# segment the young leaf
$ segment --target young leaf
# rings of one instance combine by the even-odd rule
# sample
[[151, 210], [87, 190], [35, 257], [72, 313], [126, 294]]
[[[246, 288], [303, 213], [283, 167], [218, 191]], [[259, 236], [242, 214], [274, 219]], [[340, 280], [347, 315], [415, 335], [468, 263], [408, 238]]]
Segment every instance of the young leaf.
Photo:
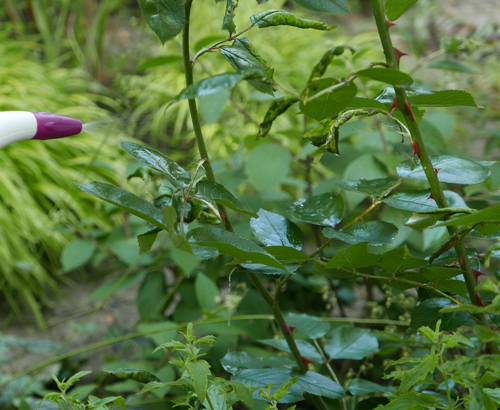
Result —
[[300, 99], [296, 97], [283, 97], [273, 101], [264, 118], [263, 122], [259, 126], [259, 132], [257, 136], [257, 139], [263, 138], [267, 136], [271, 128], [274, 121], [279, 116], [285, 112]]
[[191, 181], [190, 175], [176, 163], [167, 156], [157, 150], [127, 141], [122, 140], [121, 145], [123, 149], [137, 160], [146, 165], [162, 173], [175, 187], [182, 188], [187, 187]]
[[390, 393], [394, 392], [394, 388], [387, 386], [383, 386], [364, 379], [355, 379], [350, 382], [348, 389], [353, 396], [359, 396], [363, 395], [377, 392], [384, 393]]
[[189, 372], [193, 380], [194, 384], [194, 388], [199, 400], [203, 403], [205, 399], [207, 391], [208, 380], [208, 376], [211, 375], [210, 369], [210, 365], [204, 360], [198, 360], [200, 361], [191, 362], [189, 365]]
[[270, 10], [264, 11], [255, 15], [251, 16], [251, 20], [252, 24], [260, 28], [283, 25], [306, 29], [327, 30], [332, 30], [337, 26], [328, 26], [323, 23], [299, 18], [284, 10], [272, 9]]
[[475, 102], [473, 96], [466, 92], [461, 90], [445, 90], [441, 91], [434, 91], [430, 94], [421, 94], [413, 96], [410, 96], [409, 100], [412, 106], [433, 107], [444, 107], [463, 106], [478, 107]]
[[[453, 157], [446, 155], [430, 158], [435, 169], [439, 168], [438, 179], [443, 182], [462, 184], [475, 184], [485, 181], [491, 174], [489, 167], [496, 163], [493, 161], [477, 161]], [[403, 178], [407, 178], [421, 180], [428, 180], [422, 166], [418, 160], [413, 161], [409, 160], [401, 163], [397, 167], [398, 174]]]
[[197, 228], [188, 232], [188, 237], [191, 243], [213, 247], [218, 249], [222, 253], [229, 255], [244, 261], [249, 261], [266, 265], [283, 270], [287, 269], [271, 255], [252, 241], [247, 240], [233, 233], [224, 231], [216, 228]]
[[225, 13], [222, 26], [222, 30], [228, 31], [231, 34], [235, 32], [236, 31], [236, 27], [234, 21], [233, 21], [235, 13], [235, 10], [238, 6], [238, 0], [227, 0]]
[[344, 0], [291, 0], [296, 3], [310, 10], [319, 12], [332, 13], [350, 13], [350, 12]]
[[304, 392], [318, 396], [326, 397], [332, 399], [337, 399], [345, 397], [346, 395], [342, 387], [327, 377], [315, 372], [308, 371], [304, 374], [300, 373], [292, 373], [292, 376], [298, 378], [298, 384]]
[[120, 369], [105, 371], [105, 373], [112, 375], [120, 379], [129, 380], [134, 380], [144, 384], [152, 382], [162, 382], [156, 376], [144, 370], [139, 369], [125, 368], [118, 368]]
[[[314, 345], [304, 340], [296, 340], [297, 346], [302, 356], [314, 362], [319, 364], [323, 363], [323, 358]], [[260, 343], [276, 348], [276, 349], [290, 353], [290, 349], [285, 339], [268, 339], [264, 340], [259, 340]]]
[[414, 81], [409, 75], [398, 70], [387, 68], [373, 67], [364, 70], [358, 71], [356, 74], [363, 77], [369, 78], [373, 80], [397, 86], [408, 86]]
[[168, 231], [168, 227], [163, 222], [161, 211], [150, 203], [139, 197], [127, 191], [110, 184], [102, 182], [92, 181], [90, 183], [84, 184], [75, 183], [81, 190], [95, 196], [108, 202], [160, 228]]
[[180, 33], [183, 28], [185, 20], [185, 9], [183, 0], [139, 0], [139, 4], [143, 15], [147, 23], [155, 33], [163, 44], [168, 40], [173, 38]]
[[323, 230], [323, 235], [328, 238], [338, 239], [351, 244], [357, 244], [363, 242], [367, 242], [373, 246], [379, 246], [386, 245], [393, 242], [399, 232], [396, 226], [390, 223], [382, 221], [371, 221], [345, 230], [337, 231], [328, 227]]
[[339, 252], [329, 261], [325, 267], [327, 269], [335, 269], [341, 267], [345, 267], [355, 269], [374, 265], [382, 259], [382, 255], [371, 254], [367, 252], [366, 248], [368, 243], [364, 242], [352, 246]]
[[[242, 39], [236, 39], [232, 45], [225, 45], [218, 47], [222, 55], [231, 65], [236, 71], [242, 71], [247, 69], [262, 70], [261, 72], [269, 74], [262, 62], [253, 55], [250, 50], [256, 52], [246, 38]], [[274, 96], [273, 88], [272, 85], [258, 80], [249, 80], [250, 84], [259, 91]], [[269, 78], [272, 79], [272, 74], [273, 70], [271, 70]], [[245, 47], [248, 43], [249, 48]]]
[[357, 91], [356, 85], [352, 82], [348, 83], [323, 94], [316, 98], [310, 99], [312, 97], [323, 90], [339, 83], [336, 79], [328, 78], [324, 78], [319, 80], [315, 80], [310, 84], [308, 94], [308, 99], [305, 103], [301, 100], [300, 105], [301, 112], [307, 116], [316, 120], [321, 121], [327, 118], [337, 115], [349, 105], [356, 95]]
[[83, 239], [75, 239], [64, 248], [61, 254], [61, 262], [63, 269], [65, 273], [78, 268], [82, 267], [92, 259], [92, 257], [97, 249], [97, 245], [93, 243]]
[[377, 198], [397, 183], [400, 180], [396, 178], [378, 178], [380, 179], [365, 180], [367, 179], [355, 180], [342, 180], [335, 182], [338, 187], [345, 190], [362, 193], [369, 196], [373, 198]]
[[324, 349], [327, 355], [332, 359], [349, 359], [360, 360], [373, 353], [379, 350], [379, 346], [377, 338], [371, 334], [370, 330], [347, 326], [342, 326], [331, 332], [326, 341]]
[[390, 21], [395, 21], [405, 13], [411, 6], [417, 2], [417, 0], [388, 0], [385, 4], [385, 8], [387, 17]]
[[290, 214], [300, 220], [311, 224], [323, 226], [334, 226], [340, 222], [344, 213], [344, 201], [342, 196], [331, 193], [325, 193], [307, 199], [303, 198], [294, 203], [289, 209]]
[[234, 197], [224, 186], [216, 182], [210, 181], [206, 179], [201, 179], [196, 185], [196, 195], [213, 201], [226, 207], [238, 212], [255, 217], [259, 217], [255, 213], [250, 211], [244, 210], [242, 205], [239, 200]]
[[280, 215], [260, 209], [258, 213], [258, 217], [250, 219], [250, 225], [255, 236], [266, 246], [281, 246], [294, 248], [300, 251], [303, 247], [304, 243], [304, 235], [298, 226], [284, 217]]

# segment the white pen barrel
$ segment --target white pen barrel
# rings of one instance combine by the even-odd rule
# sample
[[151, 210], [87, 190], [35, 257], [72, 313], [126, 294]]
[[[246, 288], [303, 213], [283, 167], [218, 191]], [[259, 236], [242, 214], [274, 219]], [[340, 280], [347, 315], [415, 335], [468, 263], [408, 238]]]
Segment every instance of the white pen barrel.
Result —
[[33, 113], [21, 111], [8, 111], [4, 112], [0, 112], [0, 149], [12, 143], [31, 139], [36, 135], [38, 126], [36, 118]]

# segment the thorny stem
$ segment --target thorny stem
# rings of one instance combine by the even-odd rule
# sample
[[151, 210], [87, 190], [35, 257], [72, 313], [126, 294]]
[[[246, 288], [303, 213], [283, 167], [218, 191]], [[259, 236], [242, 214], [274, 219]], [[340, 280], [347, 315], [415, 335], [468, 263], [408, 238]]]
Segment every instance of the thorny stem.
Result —
[[[279, 307], [277, 299], [275, 302], [272, 296], [265, 287], [257, 274], [247, 271], [250, 278], [261, 295], [272, 310], [273, 314], [294, 357], [300, 370], [305, 373], [307, 368], [303, 361], [293, 335], [285, 332], [282, 326], [284, 319]], [[202, 159], [206, 159], [205, 169], [207, 177], [210, 181], [216, 181], [210, 162], [203, 136], [195, 99], [188, 99], [191, 117], [200, 155]], [[186, 81], [186, 86], [193, 85], [193, 69], [190, 57], [189, 41], [190, 29], [190, 16], [193, 0], [187, 0], [185, 4], [185, 11], [186, 19], [184, 24], [182, 42], [183, 56]], [[234, 229], [226, 212], [223, 206], [218, 205], [218, 208], [224, 220], [223, 222], [225, 230], [234, 233]], [[317, 409], [328, 410], [328, 408], [321, 397], [313, 395], [311, 395]], [[236, 35], [237, 36], [253, 27], [253, 25]]]
[[[405, 89], [398, 86], [394, 86], [396, 97], [413, 141], [417, 142], [421, 155], [421, 163], [432, 191], [434, 197], [437, 204], [440, 208], [447, 208], [448, 204], [426, 148], [417, 123], [413, 114], [406, 103], [407, 101], [407, 95]], [[385, 13], [382, 0], [371, 0], [371, 3], [379, 36], [381, 41], [388, 65], [395, 69], [399, 69], [398, 62], [386, 22]], [[478, 306], [477, 295], [475, 289], [476, 283], [468, 257], [464, 243], [461, 241], [454, 245], [456, 253], [458, 258], [463, 257], [465, 264], [465, 273], [464, 275], [471, 303]], [[475, 315], [479, 323], [487, 327], [488, 323], [484, 314], [480, 313]], [[492, 353], [499, 354], [499, 349], [495, 342], [490, 342], [488, 345]], [[457, 231], [456, 227], [448, 227], [449, 234], [452, 235]]]

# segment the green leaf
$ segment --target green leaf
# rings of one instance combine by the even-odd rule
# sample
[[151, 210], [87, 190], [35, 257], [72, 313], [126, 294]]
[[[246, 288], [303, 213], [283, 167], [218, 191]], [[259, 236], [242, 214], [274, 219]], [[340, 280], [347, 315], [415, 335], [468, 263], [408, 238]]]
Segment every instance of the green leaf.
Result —
[[487, 327], [481, 325], [477, 325], [473, 327], [473, 332], [478, 339], [483, 343], [489, 343], [487, 342], [497, 341], [500, 337], [497, 332], [494, 331]]
[[462, 216], [446, 221], [441, 222], [436, 225], [438, 226], [457, 226], [473, 224], [479, 223], [492, 218], [496, 218], [500, 217], [500, 203], [491, 207], [484, 209], [473, 214]]
[[347, 326], [341, 326], [333, 331], [329, 334], [324, 347], [326, 354], [332, 359], [347, 359], [360, 360], [373, 353], [379, 351], [379, 346], [377, 338], [371, 334], [370, 330]]
[[219, 297], [219, 291], [216, 284], [212, 281], [209, 277], [202, 273], [198, 273], [196, 277], [195, 286], [195, 291], [199, 306], [205, 311], [211, 311], [215, 309], [217, 305], [216, 299]]
[[[219, 47], [220, 52], [236, 71], [243, 71], [247, 69], [262, 70], [263, 73], [267, 73], [267, 78], [272, 79], [274, 70], [269, 68], [266, 63], [251, 44], [246, 37], [235, 39], [232, 45], [224, 45]], [[256, 80], [249, 80], [250, 84], [259, 91], [274, 96], [274, 94], [272, 85]]]
[[290, 214], [300, 220], [311, 224], [323, 226], [334, 226], [341, 221], [344, 213], [344, 201], [342, 196], [331, 193], [324, 193], [307, 199], [303, 198], [294, 203], [289, 209]]
[[146, 165], [162, 173], [175, 187], [182, 188], [187, 187], [191, 181], [190, 175], [176, 163], [167, 156], [157, 150], [127, 141], [122, 140], [121, 145], [123, 149], [137, 160]]
[[357, 244], [363, 242], [369, 242], [370, 245], [375, 246], [381, 246], [389, 244], [393, 242], [398, 234], [398, 230], [396, 226], [390, 223], [382, 221], [372, 221], [352, 227], [347, 230], [343, 230], [337, 231], [328, 227], [323, 230], [323, 235], [328, 238], [338, 239], [351, 244]]
[[396, 184], [400, 180], [396, 178], [380, 178], [378, 179], [367, 180], [365, 179], [355, 180], [351, 180], [347, 179], [335, 182], [338, 187], [345, 190], [362, 193], [376, 199]]
[[259, 369], [264, 367], [264, 363], [261, 358], [257, 358], [245, 352], [229, 352], [221, 359], [221, 363], [224, 369], [229, 373], [233, 375], [244, 369]]
[[138, 238], [139, 250], [141, 255], [150, 251], [155, 242], [159, 232], [155, 229], [152, 233], [148, 232], [144, 233], [145, 234], [138, 235], [137, 240]]
[[[438, 178], [440, 182], [444, 182], [462, 184], [475, 184], [485, 181], [491, 174], [489, 167], [496, 163], [493, 161], [477, 161], [453, 157], [446, 155], [430, 158], [434, 168], [439, 169]], [[419, 160], [408, 160], [397, 165], [397, 173], [403, 178], [407, 178], [421, 180], [427, 180], [424, 170]]]
[[138, 217], [164, 230], [168, 230], [167, 226], [163, 223], [163, 218], [160, 210], [145, 200], [127, 191], [110, 184], [102, 182], [92, 181], [90, 183], [84, 184], [75, 183], [81, 190], [106, 201], [129, 213]]
[[421, 269], [421, 274], [434, 285], [433, 287], [444, 292], [456, 294], [461, 296], [464, 298], [468, 298], [468, 291], [465, 281], [458, 279], [451, 279], [465, 273], [459, 269], [455, 269], [439, 267], [433, 268], [425, 268]]
[[[314, 345], [304, 340], [296, 340], [296, 343], [301, 355], [314, 362], [319, 364], [323, 363], [323, 358]], [[290, 349], [285, 339], [267, 339], [265, 340], [259, 340], [258, 342], [275, 348], [282, 351], [286, 352], [291, 353]]]
[[200, 361], [191, 362], [188, 369], [194, 383], [194, 388], [197, 396], [201, 403], [205, 402], [206, 392], [207, 394], [208, 376], [211, 376], [210, 365], [204, 360], [198, 360]]
[[139, 369], [127, 368], [121, 368], [113, 370], [105, 371], [105, 373], [115, 376], [119, 379], [128, 380], [134, 380], [145, 384], [151, 382], [162, 382], [156, 376], [144, 370]]
[[273, 123], [276, 119], [278, 117], [285, 112], [300, 99], [296, 97], [283, 97], [273, 101], [264, 118], [263, 122], [259, 126], [259, 132], [257, 136], [257, 139], [263, 138], [267, 136], [271, 128]]
[[460, 311], [451, 313], [439, 313], [440, 309], [451, 306], [451, 302], [447, 299], [443, 298], [431, 298], [420, 302], [418, 305], [411, 310], [411, 322], [408, 330], [416, 330], [423, 326], [427, 326], [434, 330], [439, 319], [441, 322], [440, 331], [447, 331], [452, 330], [464, 325], [468, 325], [473, 322], [469, 313]]
[[396, 21], [400, 17], [412, 6], [418, 1], [416, 0], [386, 0], [385, 7], [387, 18], [392, 21]]
[[252, 24], [260, 28], [284, 25], [305, 29], [328, 30], [333, 30], [336, 26], [328, 26], [323, 23], [299, 18], [284, 10], [272, 9], [261, 12], [250, 17]]
[[308, 260], [307, 255], [296, 249], [292, 247], [284, 246], [266, 246], [265, 251], [274, 256], [278, 261], [283, 262], [304, 262]]
[[150, 318], [155, 318], [159, 317], [164, 309], [165, 298], [167, 294], [167, 287], [165, 281], [165, 277], [163, 273], [159, 271], [154, 271], [148, 273], [137, 294], [137, 298], [136, 302], [140, 317], [143, 319]]
[[358, 97], [355, 97], [351, 102], [348, 107], [350, 109], [371, 108], [387, 110], [387, 107], [382, 103], [374, 99]]
[[66, 246], [63, 250], [61, 254], [61, 262], [63, 269], [65, 273], [78, 268], [82, 267], [89, 262], [97, 249], [97, 245], [93, 243], [83, 239], [75, 239]]
[[338, 114], [343, 110], [347, 108], [356, 95], [357, 91], [356, 85], [352, 82], [348, 83], [323, 94], [317, 98], [311, 99], [314, 95], [331, 86], [338, 84], [338, 80], [331, 78], [322, 78], [322, 79], [312, 81], [309, 87], [308, 99], [305, 104], [302, 100], [300, 103], [301, 112], [307, 116], [316, 120], [320, 121]]
[[179, 249], [171, 249], [170, 254], [172, 258], [178, 267], [181, 268], [184, 273], [189, 277], [192, 272], [200, 263], [200, 259], [196, 256], [183, 250]]
[[252, 394], [252, 390], [247, 386], [241, 383], [233, 382], [232, 383], [233, 387], [234, 385], [237, 400], [242, 402], [246, 405], [251, 409], [253, 409], [255, 405], [254, 402], [254, 398]]
[[332, 399], [337, 399], [347, 397], [342, 387], [327, 377], [315, 372], [308, 371], [304, 374], [300, 373], [292, 373], [292, 376], [298, 378], [298, 384], [304, 392], [318, 396], [326, 397]]
[[310, 10], [319, 12], [332, 13], [350, 13], [350, 12], [344, 0], [291, 0], [296, 3]]
[[143, 279], [148, 272], [144, 270], [135, 272], [129, 275], [124, 279], [120, 276], [107, 282], [100, 286], [95, 289], [93, 293], [89, 296], [87, 300], [91, 302], [107, 297], [131, 286], [137, 283]]
[[231, 34], [235, 32], [236, 28], [235, 24], [233, 20], [235, 15], [235, 10], [238, 6], [238, 0], [227, 0], [225, 13], [222, 26], [222, 30], [228, 31]]
[[341, 267], [345, 267], [353, 269], [375, 265], [377, 263], [382, 259], [382, 255], [371, 254], [367, 252], [367, 243], [363, 242], [352, 246], [346, 249], [340, 251], [329, 261], [325, 267], [327, 269], [335, 269]]
[[463, 65], [456, 62], [443, 60], [438, 60], [440, 61], [435, 61], [430, 63], [427, 67], [432, 68], [443, 69], [441, 70], [455, 71], [462, 72], [475, 73], [477, 72], [473, 69], [469, 67]]
[[155, 33], [163, 44], [168, 40], [173, 38], [180, 33], [183, 28], [185, 20], [185, 8], [182, 0], [139, 0], [139, 4], [144, 18], [149, 26]]
[[171, 64], [180, 61], [182, 61], [182, 56], [178, 55], [165, 55], [167, 56], [162, 56], [149, 59], [144, 62], [138, 69], [140, 71], [147, 69], [156, 67]]
[[326, 335], [329, 331], [331, 326], [328, 322], [322, 321], [317, 317], [304, 314], [289, 314], [285, 319], [287, 325], [295, 327], [302, 332], [312, 339], [318, 339]]
[[276, 144], [270, 143], [257, 145], [249, 154], [246, 166], [246, 170], [250, 183], [261, 192], [268, 192], [273, 190], [278, 187], [285, 179], [289, 172], [292, 159], [289, 151], [285, 148]]
[[[429, 198], [431, 190], [411, 190], [407, 191], [401, 191], [390, 196], [381, 201], [392, 207], [403, 210], [422, 213], [439, 209], [434, 199]], [[462, 197], [461, 197], [456, 193], [452, 191], [444, 191], [444, 194], [449, 206], [455, 208], [464, 208], [468, 209], [468, 207]]]
[[359, 396], [372, 393], [394, 393], [394, 388], [387, 386], [383, 386], [379, 384], [366, 380], [357, 378], [351, 381], [348, 388], [353, 396]]
[[295, 248], [300, 251], [303, 247], [304, 243], [304, 235], [298, 226], [284, 217], [280, 215], [260, 209], [258, 213], [258, 218], [252, 218], [250, 221], [250, 225], [255, 236], [266, 246], [282, 246]]
[[244, 209], [240, 201], [233, 196], [224, 186], [216, 182], [207, 180], [208, 179], [203, 179], [196, 183], [196, 195], [205, 199], [213, 200], [215, 202], [233, 210], [254, 217], [258, 215], [253, 212], [245, 210]]
[[469, 93], [461, 90], [445, 90], [441, 91], [433, 91], [432, 94], [421, 94], [409, 97], [409, 100], [412, 106], [433, 107], [446, 107], [463, 106], [478, 107], [473, 98]]
[[429, 261], [412, 256], [409, 251], [406, 244], [401, 247], [387, 252], [382, 255], [382, 259], [379, 263], [381, 267], [393, 273], [404, 271], [421, 267], [427, 265]]
[[271, 255], [253, 242], [245, 239], [233, 233], [224, 231], [216, 228], [197, 228], [188, 232], [188, 237], [190, 242], [198, 245], [211, 246], [218, 249], [221, 253], [229, 255], [243, 261], [249, 261], [277, 268], [285, 271], [287, 269]]
[[244, 72], [236, 73], [229, 73], [221, 74], [209, 77], [187, 87], [178, 94], [170, 104], [171, 105], [183, 99], [191, 99], [211, 95], [224, 90], [229, 90], [236, 86], [240, 81], [245, 80], [260, 79], [265, 80], [265, 74], [261, 70], [249, 69]]
[[203, 118], [204, 122], [208, 124], [212, 124], [218, 120], [221, 116], [225, 105], [230, 96], [230, 90], [223, 90], [217, 93], [201, 97], [198, 98], [198, 102], [199, 108]]
[[408, 86], [413, 83], [413, 79], [407, 74], [398, 70], [387, 68], [376, 67], [372, 67], [364, 70], [358, 71], [356, 74], [363, 77], [369, 78], [376, 81], [382, 82], [396, 86]]
[[354, 54], [355, 49], [351, 47], [347, 46], [337, 46], [327, 51], [313, 69], [309, 78], [308, 86], [314, 78], [319, 78], [323, 76], [326, 70], [332, 61], [334, 57], [342, 55], [346, 49], [350, 49]]

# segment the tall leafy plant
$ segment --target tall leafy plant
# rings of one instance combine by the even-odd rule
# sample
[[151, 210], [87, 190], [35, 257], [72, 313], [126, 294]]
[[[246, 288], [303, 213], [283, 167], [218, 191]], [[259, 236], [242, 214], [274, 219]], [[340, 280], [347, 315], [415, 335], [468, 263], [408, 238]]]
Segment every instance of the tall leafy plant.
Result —
[[[391, 401], [384, 408], [455, 408], [459, 406], [494, 408], [496, 390], [485, 386], [498, 380], [498, 336], [490, 328], [496, 324], [498, 311], [497, 298], [487, 307], [477, 292], [479, 259], [474, 251], [466, 248], [465, 241], [473, 235], [495, 231], [500, 205], [489, 206], [481, 210], [472, 209], [457, 192], [443, 189], [442, 184], [476, 184], [487, 180], [493, 163], [445, 155], [430, 156], [420, 126], [426, 107], [477, 107], [473, 97], [465, 91], [453, 90], [428, 91], [415, 86], [413, 77], [399, 70], [399, 61], [404, 53], [393, 47], [389, 29], [400, 18], [416, 1], [370, 1], [385, 59], [370, 62], [356, 69], [347, 67], [341, 78], [325, 77], [328, 67], [345, 53], [357, 52], [350, 47], [340, 45], [327, 50], [314, 68], [298, 94], [280, 87], [274, 78], [274, 72], [250, 41], [252, 31], [280, 26], [328, 31], [335, 28], [324, 23], [299, 17], [286, 10], [270, 9], [250, 16], [248, 26], [238, 30], [233, 19], [239, 2], [228, 0], [221, 21], [229, 36], [191, 53], [190, 40], [191, 14], [197, 11], [195, 0], [139, 1], [145, 20], [163, 43], [181, 34], [186, 86], [169, 105], [187, 100], [200, 159], [192, 175], [160, 151], [130, 142], [122, 142], [122, 148], [138, 161], [161, 174], [168, 183], [156, 192], [151, 202], [113, 185], [96, 181], [78, 185], [83, 191], [100, 198], [148, 222], [151, 229], [138, 237], [141, 252], [149, 251], [161, 231], [166, 231], [174, 248], [202, 259], [210, 259], [220, 254], [232, 257], [231, 266], [249, 278], [271, 311], [282, 338], [261, 340], [263, 344], [291, 354], [295, 362], [284, 369], [279, 361], [264, 368], [244, 355], [227, 356], [223, 363], [234, 379], [248, 385], [262, 387], [274, 380], [288, 389], [278, 396], [268, 393], [269, 408], [277, 408], [276, 400], [287, 403], [302, 400], [306, 392], [316, 409], [329, 409], [328, 401], [340, 399], [346, 409], [346, 395], [334, 370], [329, 363], [331, 359], [362, 359], [379, 349], [378, 341], [369, 331], [349, 326], [330, 331], [315, 317], [284, 317], [280, 303], [281, 294], [298, 269], [308, 264], [318, 273], [330, 279], [353, 281], [360, 278], [402, 291], [417, 287], [419, 304], [411, 310], [410, 330], [419, 331], [432, 345], [431, 355], [418, 359], [404, 358], [393, 363], [399, 366], [389, 377], [402, 381], [397, 389], [389, 389], [357, 379], [349, 385], [350, 394], [385, 392]], [[286, 215], [265, 210], [251, 212], [225, 187], [217, 182], [203, 134], [197, 101], [208, 98], [212, 104], [220, 104], [232, 89], [245, 80], [259, 92], [273, 96], [279, 90], [284, 96], [273, 100], [260, 126], [258, 138], [268, 138], [274, 121], [292, 107], [300, 110], [309, 123], [303, 137], [315, 146], [311, 160], [319, 164], [327, 153], [342, 155], [339, 142], [342, 129], [356, 118], [375, 124], [385, 121], [397, 129], [403, 142], [411, 146], [412, 158], [394, 165], [397, 178], [347, 179], [336, 181], [340, 190], [366, 195], [372, 202], [361, 214], [346, 216], [344, 198], [333, 190], [298, 200], [286, 209]], [[413, 213], [405, 225], [419, 231], [445, 226], [449, 235], [428, 255], [412, 255], [406, 245], [375, 254], [369, 246], [384, 246], [395, 242], [400, 227], [385, 220], [360, 221], [382, 206]], [[193, 67], [209, 52], [219, 52], [234, 70], [194, 82]], [[347, 10], [344, 1], [323, 1], [295, 0], [297, 4], [318, 12], [342, 12]], [[251, 216], [250, 227], [260, 244], [236, 234], [232, 222], [233, 212]], [[313, 226], [320, 240], [315, 251], [305, 253], [303, 232], [296, 223]], [[477, 353], [477, 361], [470, 361], [468, 357], [446, 363], [447, 349], [459, 347], [463, 353], [467, 346]], [[480, 343], [476, 344], [461, 334], [445, 335], [440, 332], [454, 330], [463, 325], [471, 326]], [[326, 248], [336, 240], [348, 245], [330, 257], [326, 257]], [[309, 370], [309, 363], [323, 364], [329, 376]], [[492, 377], [476, 377], [471, 369], [485, 367]], [[204, 404], [203, 389], [198, 391], [195, 376], [191, 383], [200, 403]], [[366, 89], [366, 84], [380, 84], [381, 91], [374, 96]], [[311, 340], [296, 339], [293, 329], [298, 328]], [[449, 377], [465, 388], [453, 393]], [[492, 356], [479, 355], [484, 343]], [[429, 391], [423, 392], [418, 385], [428, 381]], [[201, 378], [205, 386], [208, 372], [205, 366]], [[206, 221], [219, 222], [220, 227], [207, 226]], [[445, 387], [431, 387], [442, 379]], [[443, 401], [439, 390], [447, 392]], [[181, 347], [173, 342], [166, 347]], [[214, 408], [208, 399], [208, 408]]]

